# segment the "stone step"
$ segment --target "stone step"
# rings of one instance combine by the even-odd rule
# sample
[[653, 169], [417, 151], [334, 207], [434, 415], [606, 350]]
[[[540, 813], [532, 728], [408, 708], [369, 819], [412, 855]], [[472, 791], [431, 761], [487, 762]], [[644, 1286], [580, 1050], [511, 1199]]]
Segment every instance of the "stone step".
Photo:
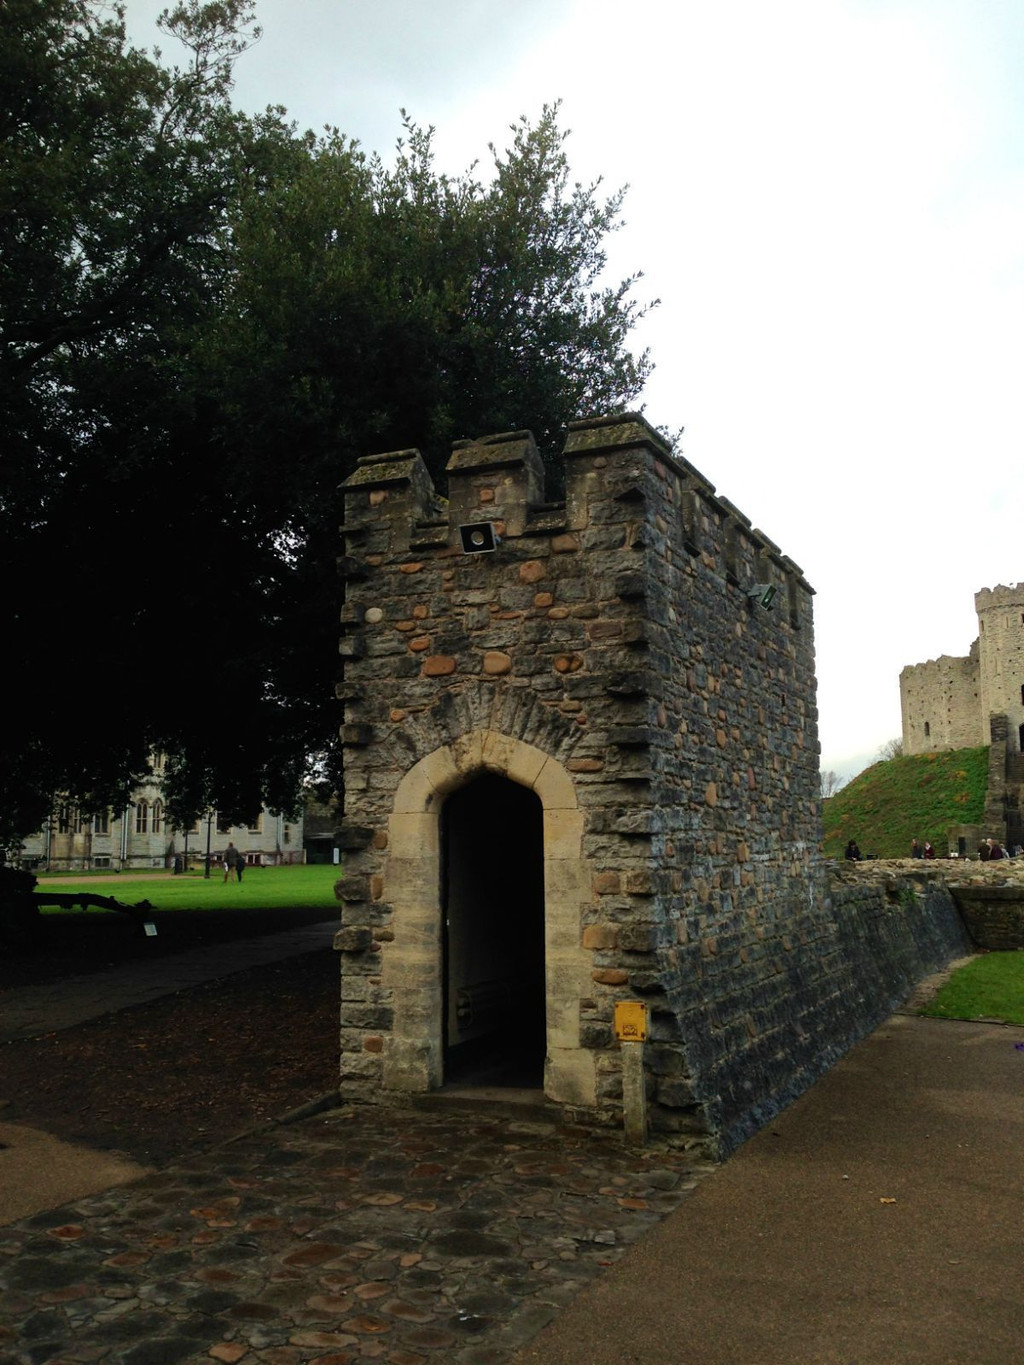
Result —
[[500, 1117], [552, 1125], [560, 1123], [562, 1119], [562, 1106], [547, 1100], [542, 1089], [459, 1085], [455, 1084], [407, 1098], [412, 1107], [431, 1111], [448, 1110], [458, 1113], [478, 1113], [482, 1117]]

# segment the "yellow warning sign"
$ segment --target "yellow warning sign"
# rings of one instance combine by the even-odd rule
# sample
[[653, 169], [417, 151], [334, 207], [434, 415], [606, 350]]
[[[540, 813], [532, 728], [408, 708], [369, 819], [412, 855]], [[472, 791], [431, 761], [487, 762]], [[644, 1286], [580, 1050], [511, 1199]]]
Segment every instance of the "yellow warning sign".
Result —
[[615, 1003], [614, 1022], [616, 1036], [619, 1041], [645, 1041], [647, 1034], [647, 1005], [638, 1001], [623, 1001]]

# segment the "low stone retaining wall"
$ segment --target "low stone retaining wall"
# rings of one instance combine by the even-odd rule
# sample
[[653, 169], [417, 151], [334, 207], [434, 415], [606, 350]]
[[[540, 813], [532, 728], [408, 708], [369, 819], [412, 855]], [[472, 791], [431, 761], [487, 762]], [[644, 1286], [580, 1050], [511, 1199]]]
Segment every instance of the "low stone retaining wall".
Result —
[[949, 885], [931, 863], [923, 874], [920, 861], [896, 860], [889, 862], [837, 863], [830, 866], [829, 888], [835, 927], [836, 980], [841, 994], [831, 1018], [832, 1041], [840, 1056], [907, 1000], [921, 981], [974, 950]]
[[994, 951], [1024, 950], [1024, 891], [1014, 886], [976, 886], [966, 885], [954, 888], [953, 893], [972, 940], [978, 948]]
[[837, 905], [854, 905], [860, 899], [850, 888], [862, 888], [881, 904], [910, 906], [912, 896], [929, 905], [943, 922], [953, 908], [961, 918], [972, 948], [1002, 951], [1024, 949], [1024, 857], [988, 863], [954, 859], [920, 860], [904, 859], [835, 864], [832, 869], [832, 882], [838, 896]]
[[863, 882], [882, 882], [896, 878], [909, 878], [944, 882], [951, 887], [969, 885], [1018, 887], [1024, 892], [1024, 857], [1000, 859], [994, 862], [983, 862], [973, 859], [938, 858], [933, 860], [905, 858], [852, 862], [838, 860], [831, 865], [832, 874], [843, 878], [851, 874]]
[[[780, 985], [774, 995], [761, 983], [747, 991], [742, 1004], [752, 1032], [749, 1042], [736, 1030], [728, 1034], [719, 1055], [710, 1052], [722, 1030], [716, 1025], [737, 986], [738, 968], [725, 956], [722, 976], [699, 979], [710, 1014], [703, 1052], [691, 1047], [701, 1074], [712, 1076], [719, 1087], [721, 1120], [712, 1130], [718, 1154], [724, 1156], [795, 1099], [912, 996], [918, 984], [974, 950], [952, 892], [939, 870], [908, 860], [904, 863], [833, 864], [828, 867], [824, 912], [814, 938], [797, 922], [772, 956]], [[780, 1011], [793, 1025], [787, 1029], [779, 1024]], [[773, 1046], [757, 1048], [764, 1038]]]

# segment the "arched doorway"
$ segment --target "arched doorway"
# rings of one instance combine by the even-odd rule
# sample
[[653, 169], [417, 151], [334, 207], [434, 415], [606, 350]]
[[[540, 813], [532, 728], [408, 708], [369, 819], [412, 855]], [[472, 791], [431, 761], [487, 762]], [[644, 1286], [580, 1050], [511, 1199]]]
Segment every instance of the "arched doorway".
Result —
[[446, 1083], [540, 1088], [543, 1083], [546, 1037], [545, 1004], [543, 806], [534, 792], [502, 776], [486, 772], [447, 796], [441, 811], [444, 1001], [444, 1078]]
[[[580, 1002], [590, 994], [593, 954], [580, 942], [585, 911], [592, 901], [592, 873], [583, 855], [584, 814], [578, 807], [573, 779], [560, 761], [534, 746], [493, 729], [474, 730], [424, 755], [404, 775], [395, 794], [387, 830], [387, 853], [379, 899], [392, 907], [391, 934], [382, 956], [380, 986], [391, 1006], [391, 1026], [384, 1037], [381, 1079], [385, 1090], [421, 1094], [444, 1084], [444, 953], [443, 934], [442, 811], [450, 796], [490, 774], [536, 794], [543, 811], [545, 1016], [547, 1033], [544, 1092], [550, 1100], [590, 1108], [597, 1104], [596, 1052], [581, 1045]], [[500, 875], [507, 876], [518, 855], [506, 829]]]

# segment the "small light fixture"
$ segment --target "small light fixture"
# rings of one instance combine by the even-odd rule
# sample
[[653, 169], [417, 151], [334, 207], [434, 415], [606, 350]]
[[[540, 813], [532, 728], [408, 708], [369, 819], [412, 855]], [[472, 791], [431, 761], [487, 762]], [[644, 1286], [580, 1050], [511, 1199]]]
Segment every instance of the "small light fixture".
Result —
[[467, 554], [492, 553], [500, 543], [500, 539], [496, 532], [494, 524], [489, 522], [481, 522], [464, 525], [459, 527], [459, 533], [463, 552]]
[[751, 602], [755, 602], [767, 611], [773, 610], [773, 602], [778, 590], [775, 585], [766, 583], [756, 583], [746, 590], [746, 596]]

